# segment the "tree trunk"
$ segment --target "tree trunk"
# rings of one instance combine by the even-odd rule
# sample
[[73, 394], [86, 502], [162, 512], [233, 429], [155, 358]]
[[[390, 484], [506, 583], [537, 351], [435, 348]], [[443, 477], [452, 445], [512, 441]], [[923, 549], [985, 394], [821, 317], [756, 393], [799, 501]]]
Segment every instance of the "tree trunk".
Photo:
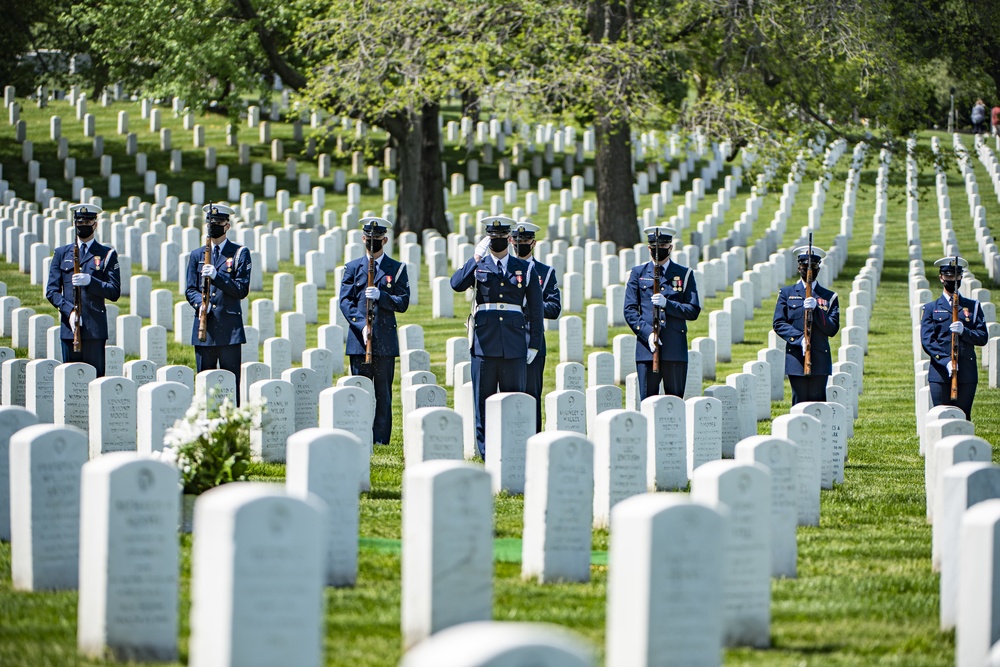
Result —
[[470, 118], [474, 126], [478, 123], [480, 119], [481, 103], [478, 91], [470, 88], [461, 92], [461, 102], [464, 115]]
[[595, 163], [596, 190], [597, 196], [598, 238], [602, 241], [613, 241], [619, 248], [630, 247], [641, 239], [636, 220], [637, 214], [633, 191], [634, 176], [632, 171], [629, 124], [626, 120], [613, 121], [605, 120], [595, 123], [596, 154]]
[[421, 114], [412, 113], [396, 116], [382, 123], [398, 143], [398, 194], [395, 229], [397, 233], [407, 231], [419, 233], [425, 228], [435, 228], [444, 235], [448, 233], [444, 202], [439, 135], [437, 127], [439, 109], [437, 105], [426, 105]]
[[[613, 241], [618, 247], [630, 247], [640, 239], [636, 217], [630, 142], [630, 124], [618, 109], [608, 109], [606, 104], [595, 104], [598, 119], [595, 123], [596, 152], [595, 169], [598, 215], [598, 238], [602, 241]], [[590, 37], [592, 43], [617, 42], [630, 38], [627, 28], [633, 17], [631, 0], [591, 0], [587, 11]], [[609, 78], [613, 81], [616, 73], [608, 72]]]
[[440, 104], [425, 104], [421, 114], [422, 128], [421, 174], [423, 212], [420, 229], [434, 228], [445, 237], [449, 232], [445, 211], [444, 192], [444, 177], [442, 171], [441, 138], [438, 124], [440, 112]]

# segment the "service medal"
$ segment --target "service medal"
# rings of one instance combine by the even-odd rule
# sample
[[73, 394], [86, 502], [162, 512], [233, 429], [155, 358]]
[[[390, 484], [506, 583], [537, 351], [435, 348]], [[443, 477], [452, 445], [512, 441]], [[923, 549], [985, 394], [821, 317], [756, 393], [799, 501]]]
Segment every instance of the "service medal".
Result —
[[970, 319], [970, 313], [968, 308], [966, 307], [967, 308], [963, 308], [963, 313], [966, 320]]
[[675, 292], [679, 292], [683, 291], [683, 282], [680, 276], [675, 276], [672, 281], [672, 287]]
[[95, 256], [94, 261], [94, 265], [96, 270], [100, 270], [100, 267], [101, 259], [99, 256]]
[[232, 269], [233, 260], [230, 256], [230, 258], [227, 258], [226, 263], [227, 271], [231, 273]]

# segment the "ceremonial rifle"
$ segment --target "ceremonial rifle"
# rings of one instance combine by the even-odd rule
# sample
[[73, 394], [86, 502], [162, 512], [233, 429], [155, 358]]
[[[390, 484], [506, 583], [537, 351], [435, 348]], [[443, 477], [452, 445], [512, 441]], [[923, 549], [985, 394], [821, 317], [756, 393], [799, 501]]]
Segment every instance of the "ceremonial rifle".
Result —
[[[959, 336], [954, 330], [951, 334], [951, 364], [952, 368], [951, 389], [951, 400], [958, 400], [958, 359], [960, 343]], [[952, 323], [959, 321], [959, 298], [958, 294], [959, 276], [960, 267], [958, 265], [958, 257], [956, 255], [953, 261], [953, 265], [955, 273], [955, 285], [952, 297]]]
[[[804, 337], [805, 341], [804, 348], [804, 360], [803, 369], [804, 375], [811, 375], [811, 342], [812, 320], [812, 310], [806, 309], [804, 315]], [[809, 245], [807, 259], [807, 268], [805, 290], [805, 299], [813, 298], [812, 288], [811, 284], [813, 280], [812, 267], [812, 232], [809, 235]]]
[[[211, 279], [207, 276], [203, 276], [202, 303], [202, 307], [199, 316], [198, 340], [204, 343], [207, 339], [207, 324], [208, 312], [211, 294]], [[212, 210], [210, 201], [209, 206], [209, 212], [206, 216], [205, 225], [206, 234], [205, 249], [203, 261], [203, 265], [207, 266], [212, 260], [211, 238], [209, 234], [209, 218]]]
[[[365, 364], [371, 364], [373, 360], [373, 338], [374, 332], [373, 328], [374, 316], [374, 301], [370, 299], [366, 299], [366, 327], [368, 331], [368, 335], [366, 343]], [[368, 288], [375, 286], [375, 262], [373, 250], [373, 237], [369, 235], [367, 246], [369, 258], [367, 286]], [[375, 223], [371, 223], [373, 231]]]
[[[82, 288], [79, 286], [74, 286], [74, 299], [73, 314], [75, 314], [75, 328], [73, 332], [73, 352], [80, 352], [82, 348]], [[74, 275], [80, 273], [79, 233], [77, 230], [73, 250]], [[75, 224], [73, 229], [76, 230]]]
[[[652, 370], [655, 374], [660, 372], [659, 346], [659, 321], [660, 308], [654, 305], [653, 310], [653, 320], [652, 325], [654, 337], [651, 351], [653, 355], [652, 364]], [[660, 294], [660, 266], [655, 255], [650, 249], [651, 258], [653, 262], [653, 295]]]

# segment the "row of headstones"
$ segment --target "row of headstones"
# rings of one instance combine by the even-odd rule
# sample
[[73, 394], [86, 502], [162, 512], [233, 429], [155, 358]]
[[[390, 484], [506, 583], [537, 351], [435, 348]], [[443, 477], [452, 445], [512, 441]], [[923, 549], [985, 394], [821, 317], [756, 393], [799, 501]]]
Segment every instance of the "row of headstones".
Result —
[[[987, 221], [985, 207], [982, 206], [974, 171], [970, 161], [964, 164], [964, 174], [967, 197], [969, 198], [970, 214], [976, 234], [976, 242], [989, 278], [997, 285], [1000, 279], [1000, 253]], [[977, 136], [974, 142], [977, 157], [988, 172], [995, 193], [1000, 203], [1000, 169], [994, 154], [985, 141]], [[956, 138], [956, 142], [962, 141]]]
[[[932, 407], [927, 379], [928, 359], [920, 344], [919, 320], [921, 308], [930, 298], [919, 239], [916, 194], [918, 170], [913, 154], [915, 141], [908, 142], [907, 174], [908, 192], [907, 221], [911, 263], [909, 287], [915, 339], [913, 349], [916, 372], [916, 409], [919, 450], [925, 461], [926, 518], [932, 525], [932, 569], [940, 573], [939, 590], [940, 625], [943, 630], [956, 628], [956, 665], [982, 665], [998, 639], [989, 624], [992, 614], [983, 605], [992, 603], [993, 544], [986, 553], [984, 534], [975, 524], [986, 516], [987, 506], [979, 505], [976, 511], [965, 511], [986, 500], [1000, 498], [1000, 468], [992, 465], [992, 444], [975, 435], [975, 427], [957, 407], [943, 405]], [[938, 169], [936, 185], [942, 240], [951, 252], [956, 252], [945, 173]], [[935, 138], [931, 148], [938, 154], [941, 148]], [[969, 194], [976, 194], [974, 188], [968, 188]]]
[[[72, 428], [37, 426], [18, 432], [11, 442], [15, 587], [30, 590], [76, 586], [76, 575], [93, 567], [104, 576], [81, 578], [81, 618], [93, 611], [98, 620], [81, 622], [81, 649], [134, 652], [175, 650], [176, 626], [171, 622], [156, 635], [165, 642], [149, 641], [151, 618], [113, 613], [117, 605], [135, 604], [125, 583], [134, 567], [148, 566], [127, 545], [157, 543], [163, 550], [146, 550], [145, 558], [174, 562], [167, 572], [176, 572], [176, 541], [172, 537], [177, 514], [176, 469], [129, 455], [106, 455], [84, 467], [82, 488], [77, 475], [87, 456], [82, 434]], [[775, 437], [746, 440], [736, 450], [741, 461], [708, 463], [694, 476], [694, 500], [734, 505], [733, 513], [713, 538], [715, 560], [708, 561], [686, 554], [705, 568], [719, 606], [706, 616], [725, 638], [698, 632], [699, 643], [714, 637], [714, 652], [724, 644], [765, 646], [769, 643], [770, 575], [795, 576], [795, 525], [816, 525], [822, 470], [819, 421], [807, 415], [788, 415], [775, 420]], [[291, 507], [264, 513], [269, 522], [246, 517], [238, 523], [263, 544], [274, 544], [258, 534], [269, 532], [288, 548], [273, 579], [284, 585], [267, 588], [258, 604], [228, 605], [238, 586], [229, 568], [242, 569], [218, 553], [244, 553], [242, 530], [235, 530], [235, 508], [262, 496], [260, 485], [236, 485], [208, 494], [196, 504], [193, 560], [192, 665], [209, 628], [259, 629], [250, 610], [239, 624], [224, 611], [234, 608], [270, 609], [281, 589], [301, 597], [305, 580], [322, 588], [324, 552], [340, 556], [326, 562], [352, 560], [356, 578], [357, 498], [350, 460], [365, 457], [360, 438], [347, 447], [342, 432], [321, 430], [302, 433], [289, 441], [290, 453], [307, 441], [310, 454], [289, 455], [289, 495], [316, 494], [339, 511], [325, 519], [340, 528], [339, 545], [328, 544], [320, 511], [308, 523], [310, 540], [287, 534], [298, 526]], [[409, 467], [404, 476], [404, 567], [403, 634], [407, 645], [457, 621], [490, 617], [492, 579], [490, 474], [466, 463], [436, 462]], [[609, 506], [645, 492], [643, 449], [633, 442], [647, 430], [642, 415], [620, 411], [601, 417], [608, 437], [597, 437], [595, 445], [578, 435], [558, 432], [536, 436], [528, 447], [527, 468], [539, 470], [526, 490], [525, 575], [543, 581], [589, 579], [590, 532], [588, 488], [605, 479]], [[141, 591], [158, 622], [176, 607], [177, 576], [166, 576], [160, 585]], [[32, 504], [32, 486], [64, 484], [57, 502]], [[229, 495], [229, 530], [221, 530], [217, 511], [223, 495]], [[455, 501], [465, 510], [440, 520], [434, 505]], [[611, 517], [614, 536], [631, 532], [617, 510]], [[641, 557], [660, 564], [666, 544], [656, 539], [653, 551]], [[283, 576], [295, 570], [303, 577], [291, 592]], [[201, 596], [202, 586], [215, 586], [214, 604]], [[612, 543], [611, 564], [628, 559]], [[327, 583], [351, 585], [353, 578], [338, 574], [335, 581]], [[120, 513], [145, 515], [146, 521], [128, 521]], [[79, 569], [72, 543], [79, 534]], [[212, 552], [214, 565], [209, 566], [199, 554]], [[595, 519], [601, 493], [593, 490]], [[609, 610], [624, 609], [623, 602], [609, 602]], [[341, 477], [331, 478], [329, 470], [341, 470]], [[229, 637], [230, 632], [211, 632], [213, 636]], [[322, 615], [308, 620], [322, 626]], [[655, 567], [648, 560], [640, 572]], [[58, 539], [63, 549], [51, 549]]]

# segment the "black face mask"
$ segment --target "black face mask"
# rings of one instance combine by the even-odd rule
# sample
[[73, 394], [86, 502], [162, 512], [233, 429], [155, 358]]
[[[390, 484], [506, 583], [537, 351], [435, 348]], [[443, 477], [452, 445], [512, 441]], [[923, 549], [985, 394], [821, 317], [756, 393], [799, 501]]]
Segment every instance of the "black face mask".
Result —
[[75, 227], [78, 237], [82, 239], [90, 238], [93, 234], [95, 229], [94, 225], [77, 224]]
[[221, 224], [212, 222], [208, 226], [208, 234], [210, 238], [217, 239], [221, 237], [225, 234], [225, 224]]
[[659, 262], [668, 259], [670, 255], [671, 248], [667, 247], [651, 247], [651, 254], [655, 261]]
[[943, 285], [946, 292], [950, 294], [954, 294], [960, 285], [960, 280], [951, 279], [951, 280], [946, 279], [943, 281]]
[[384, 239], [375, 239], [371, 238], [366, 241], [371, 254], [376, 254], [382, 250], [384, 243]]
[[509, 242], [507, 238], [490, 238], [490, 246], [491, 250], [497, 253], [501, 253], [508, 248]]
[[[799, 274], [803, 281], [807, 280], [808, 267], [800, 264], [799, 269]], [[817, 267], [812, 269], [812, 280], [816, 281], [816, 278], [820, 271], [819, 267]]]
[[532, 247], [531, 243], [520, 243], [516, 245], [516, 253], [518, 257], [522, 258], [526, 258], [530, 255], [532, 251]]

